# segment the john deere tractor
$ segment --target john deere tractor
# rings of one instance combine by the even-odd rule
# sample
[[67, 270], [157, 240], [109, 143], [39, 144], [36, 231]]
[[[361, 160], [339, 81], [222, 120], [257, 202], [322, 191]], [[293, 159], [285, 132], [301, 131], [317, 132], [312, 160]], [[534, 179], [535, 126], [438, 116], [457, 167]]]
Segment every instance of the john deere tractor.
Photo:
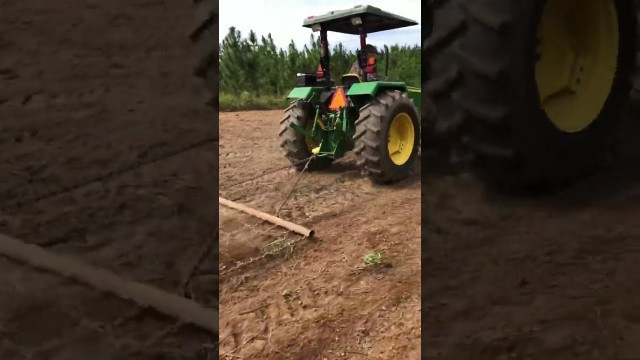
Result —
[[[408, 86], [404, 82], [387, 80], [387, 70], [382, 77], [378, 72], [375, 57], [368, 57], [366, 37], [370, 33], [417, 25], [415, 21], [383, 11], [373, 6], [357, 6], [350, 9], [335, 11], [319, 16], [311, 16], [303, 21], [303, 26], [319, 33], [322, 46], [322, 53], [316, 73], [298, 73], [296, 86], [287, 97], [293, 102], [285, 111], [279, 134], [281, 146], [286, 156], [297, 170], [318, 170], [326, 167], [349, 151], [353, 151], [361, 168], [375, 183], [390, 183], [407, 177], [414, 168], [420, 142], [420, 118], [421, 96], [420, 89]], [[360, 48], [357, 53], [359, 73], [346, 73], [338, 79], [331, 79], [330, 54], [327, 32], [334, 32], [358, 35], [360, 39]], [[385, 52], [388, 62], [389, 53], [387, 48]]]
[[421, 58], [429, 64], [423, 80], [427, 100], [424, 111], [426, 145], [435, 147], [437, 155], [451, 154], [462, 163], [471, 164], [488, 184], [514, 190], [555, 188], [599, 169], [607, 160], [615, 143], [615, 132], [623, 119], [636, 67], [638, 3], [633, 0], [440, 0], [425, 2], [423, 12], [430, 18]]

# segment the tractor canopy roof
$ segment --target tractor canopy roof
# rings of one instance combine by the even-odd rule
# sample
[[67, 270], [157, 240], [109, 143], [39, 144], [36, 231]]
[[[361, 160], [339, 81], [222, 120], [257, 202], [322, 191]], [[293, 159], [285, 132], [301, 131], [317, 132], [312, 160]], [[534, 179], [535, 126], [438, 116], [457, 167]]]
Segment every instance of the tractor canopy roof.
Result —
[[311, 28], [315, 31], [318, 31], [320, 26], [328, 31], [357, 35], [359, 32], [360, 25], [368, 33], [383, 31], [416, 25], [418, 25], [418, 23], [410, 19], [384, 11], [376, 7], [368, 5], [358, 5], [349, 9], [332, 11], [323, 15], [315, 16], [311, 16], [304, 20], [303, 27]]

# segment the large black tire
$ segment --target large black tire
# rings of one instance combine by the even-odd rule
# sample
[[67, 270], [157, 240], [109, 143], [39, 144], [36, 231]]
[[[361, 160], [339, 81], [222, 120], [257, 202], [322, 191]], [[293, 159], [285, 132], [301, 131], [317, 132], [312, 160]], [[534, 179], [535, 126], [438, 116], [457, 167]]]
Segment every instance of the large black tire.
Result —
[[610, 138], [624, 114], [624, 106], [628, 99], [634, 68], [637, 11], [633, 0], [616, 0], [620, 39], [617, 69], [610, 93], [600, 113], [586, 130], [571, 133], [557, 130], [541, 107], [534, 75], [536, 62], [537, 31], [545, 0], [518, 1], [506, 0], [432, 0], [434, 25], [432, 35], [424, 42], [423, 57], [429, 61], [424, 87], [430, 104], [434, 104], [435, 122], [432, 127], [437, 137], [448, 139], [447, 143], [472, 158], [482, 178], [490, 185], [512, 190], [546, 189], [555, 188], [599, 169], [608, 155]]
[[[416, 107], [406, 93], [396, 90], [389, 90], [380, 93], [374, 100], [361, 108], [359, 117], [356, 123], [356, 129], [354, 137], [354, 153], [357, 158], [357, 164], [370, 179], [377, 183], [389, 183], [401, 180], [409, 176], [414, 168], [420, 144], [420, 124]], [[403, 165], [397, 165], [392, 161], [388, 150], [389, 130], [393, 120], [399, 113], [406, 113], [410, 117], [414, 132], [414, 137], [411, 155]]]
[[[285, 155], [295, 169], [299, 171], [303, 170], [312, 153], [305, 136], [297, 132], [290, 126], [292, 123], [304, 129], [308, 129], [313, 121], [314, 112], [310, 105], [302, 101], [296, 101], [284, 111], [284, 116], [280, 122], [280, 129], [279, 134], [280, 142], [280, 146], [283, 150]], [[314, 171], [323, 169], [327, 167], [332, 163], [333, 159], [327, 157], [313, 158], [307, 167], [307, 171]]]
[[190, 37], [197, 47], [198, 57], [197, 63], [194, 70], [194, 75], [202, 79], [204, 85], [211, 94], [207, 103], [217, 109], [219, 96], [218, 83], [218, 24], [217, 1], [211, 0], [194, 0], [196, 13], [195, 25]]

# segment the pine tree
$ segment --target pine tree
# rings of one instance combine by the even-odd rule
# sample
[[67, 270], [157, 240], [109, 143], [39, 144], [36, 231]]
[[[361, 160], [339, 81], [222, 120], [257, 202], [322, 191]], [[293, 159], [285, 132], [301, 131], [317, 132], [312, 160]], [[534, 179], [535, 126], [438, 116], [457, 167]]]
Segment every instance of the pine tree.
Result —
[[[295, 78], [297, 73], [315, 73], [322, 53], [322, 46], [319, 38], [311, 34], [309, 43], [298, 49], [293, 40], [286, 49], [278, 49], [275, 45], [271, 33], [258, 39], [254, 31], [250, 31], [247, 38], [243, 38], [241, 32], [231, 26], [227, 35], [222, 41], [219, 54], [220, 66], [220, 85], [222, 93], [237, 95], [247, 92], [253, 96], [266, 95], [284, 97], [295, 85]], [[391, 45], [389, 49], [390, 55], [388, 79], [395, 81], [403, 81], [412, 86], [420, 86], [421, 52], [419, 46], [407, 46]], [[338, 43], [332, 46], [331, 61], [331, 77], [339, 82], [340, 77], [348, 71], [356, 58], [355, 53], [346, 49], [342, 44]], [[378, 65], [378, 75], [384, 74], [384, 55]]]

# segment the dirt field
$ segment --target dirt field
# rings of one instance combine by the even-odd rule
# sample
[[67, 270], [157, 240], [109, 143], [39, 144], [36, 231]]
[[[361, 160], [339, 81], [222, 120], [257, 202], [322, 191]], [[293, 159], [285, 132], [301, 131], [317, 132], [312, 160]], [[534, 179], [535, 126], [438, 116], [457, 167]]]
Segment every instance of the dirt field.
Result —
[[[280, 238], [295, 242], [297, 235], [287, 237], [262, 223], [250, 228], [257, 221], [233, 210], [220, 207], [220, 258], [223, 271], [231, 271], [221, 276], [220, 317], [220, 353], [251, 359], [418, 359], [420, 350], [420, 172], [393, 187], [375, 187], [359, 173], [352, 158], [347, 157], [321, 173], [305, 173], [280, 215], [289, 220], [313, 228], [317, 235], [315, 239], [297, 242], [294, 246], [280, 246], [282, 252], [233, 271], [228, 270], [236, 263], [259, 255], [265, 246]], [[222, 113], [220, 117], [220, 184], [222, 196], [273, 214], [299, 175], [286, 169], [238, 186], [231, 185], [269, 170], [288, 165], [278, 145], [278, 129], [282, 111]], [[362, 257], [373, 251], [379, 251], [388, 265], [365, 267]]]
[[[187, 1], [116, 0], [111, 2], [68, 0], [53, 3], [27, 0], [0, 2], [0, 199], [0, 231], [60, 253], [65, 253], [139, 281], [149, 283], [176, 293], [186, 292], [203, 305], [215, 307], [217, 282], [213, 261], [206, 261], [185, 291], [182, 286], [200, 256], [214, 240], [215, 218], [216, 145], [211, 112], [202, 105], [205, 95], [191, 75], [192, 51], [187, 37], [193, 12]], [[42, 273], [0, 257], [0, 359], [205, 359], [211, 335], [116, 298], [50, 274]]]
[[427, 359], [564, 359], [640, 359], [640, 271], [640, 157], [638, 111], [633, 110], [632, 126], [627, 126], [622, 133], [622, 154], [609, 171], [555, 195], [536, 199], [507, 199], [483, 193], [481, 186], [471, 178], [460, 176], [426, 175], [422, 182], [426, 189], [423, 262], [425, 299], [423, 303], [427, 324], [423, 333]]

